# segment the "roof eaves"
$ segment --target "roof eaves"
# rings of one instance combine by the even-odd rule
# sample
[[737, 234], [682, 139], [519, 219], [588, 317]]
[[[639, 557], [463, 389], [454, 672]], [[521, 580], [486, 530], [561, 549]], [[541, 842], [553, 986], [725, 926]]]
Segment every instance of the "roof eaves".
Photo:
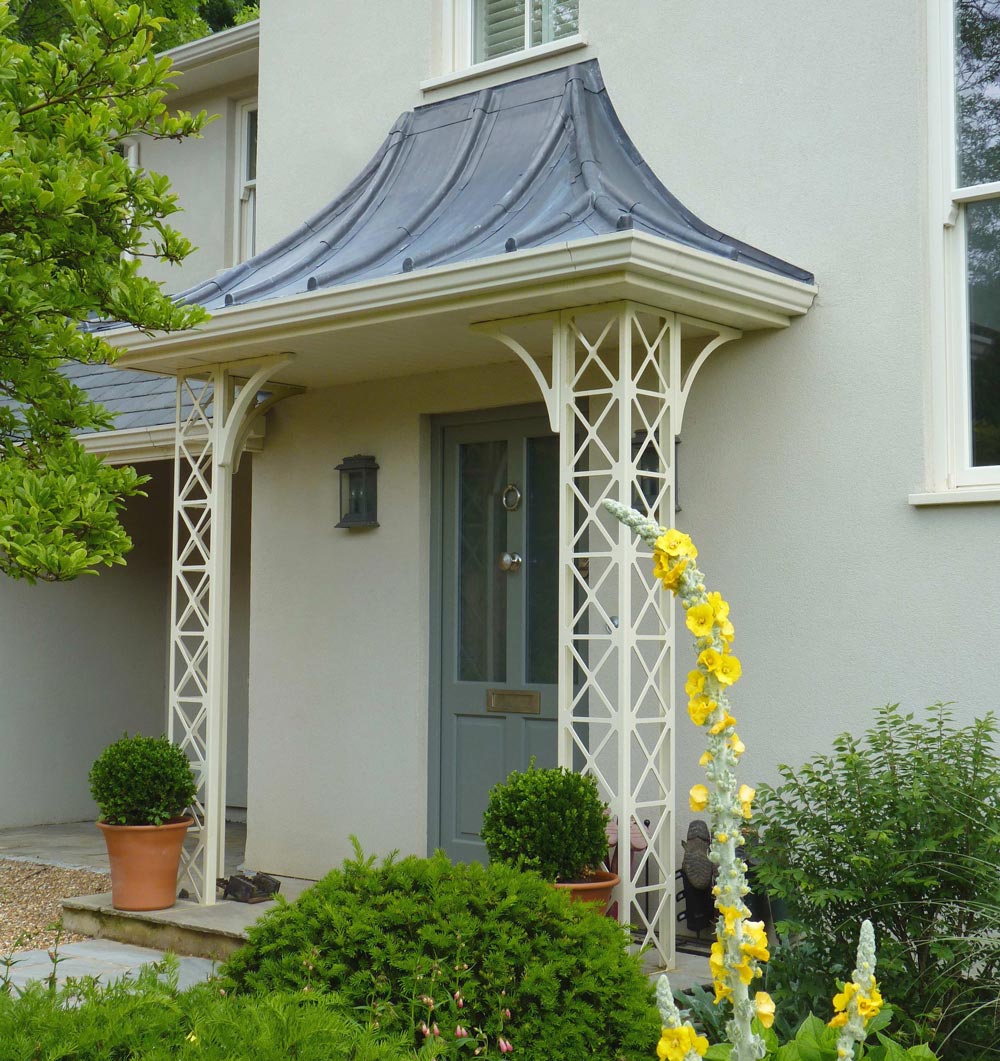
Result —
[[259, 48], [260, 19], [211, 34], [205, 37], [176, 46], [158, 55], [171, 59], [174, 70], [185, 72], [192, 71], [200, 67], [239, 55]]

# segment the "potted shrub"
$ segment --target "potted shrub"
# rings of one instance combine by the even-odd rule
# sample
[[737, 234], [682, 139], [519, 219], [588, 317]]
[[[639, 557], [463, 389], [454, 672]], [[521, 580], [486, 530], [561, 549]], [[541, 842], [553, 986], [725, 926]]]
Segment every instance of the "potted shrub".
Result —
[[480, 835], [492, 860], [534, 870], [557, 887], [569, 888], [573, 899], [599, 903], [606, 910], [613, 888], [619, 883], [619, 877], [600, 868], [608, 853], [607, 826], [609, 809], [599, 796], [596, 780], [561, 767], [536, 769], [533, 761], [526, 772], [515, 771], [491, 790]]
[[89, 774], [90, 790], [102, 816], [97, 824], [104, 834], [109, 856], [112, 884], [112, 905], [117, 909], [134, 911], [164, 909], [174, 905], [180, 856], [185, 834], [194, 819], [184, 814], [198, 792], [190, 763], [183, 751], [165, 737], [126, 736], [107, 747], [94, 763]]

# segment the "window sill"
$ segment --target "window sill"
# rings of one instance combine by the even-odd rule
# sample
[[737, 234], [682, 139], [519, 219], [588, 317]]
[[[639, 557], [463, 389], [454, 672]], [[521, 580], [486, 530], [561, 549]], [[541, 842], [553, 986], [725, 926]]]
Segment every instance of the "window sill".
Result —
[[916, 506], [929, 506], [959, 504], [1000, 502], [1000, 486], [978, 486], [976, 487], [962, 487], [945, 490], [911, 494], [908, 498], [909, 504]]
[[495, 72], [518, 67], [535, 61], [586, 47], [588, 42], [586, 37], [580, 33], [565, 38], [481, 63], [464, 69], [435, 77], [422, 81], [419, 86], [422, 92], [430, 92], [440, 88], [466, 82]]

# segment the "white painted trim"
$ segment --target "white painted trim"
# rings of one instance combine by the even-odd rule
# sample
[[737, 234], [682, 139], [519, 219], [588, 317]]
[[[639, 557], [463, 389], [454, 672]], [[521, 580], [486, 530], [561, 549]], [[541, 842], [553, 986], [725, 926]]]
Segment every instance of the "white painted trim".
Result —
[[[464, 83], [495, 72], [519, 67], [536, 61], [583, 48], [589, 44], [587, 38], [582, 32], [561, 39], [459, 69], [420, 82], [419, 87], [425, 93], [444, 87]], [[471, 49], [471, 34], [462, 34], [458, 24], [454, 26], [450, 42], [445, 43], [445, 50], [450, 44], [451, 54], [457, 54], [460, 48]], [[468, 52], [463, 59], [465, 63], [471, 62]]]
[[[134, 464], [174, 458], [176, 434], [175, 424], [118, 430], [80, 435], [77, 439], [87, 452], [101, 456], [110, 464]], [[245, 450], [259, 453], [263, 448], [266, 421], [258, 420], [246, 441]]]
[[1000, 197], [1000, 181], [960, 188], [954, 191], [952, 197], [953, 201], [963, 203], [976, 202]]
[[236, 265], [254, 256], [256, 243], [257, 183], [256, 177], [251, 180], [247, 174], [248, 121], [251, 113], [258, 112], [258, 146], [259, 142], [259, 107], [257, 95], [236, 101], [235, 110], [233, 185], [233, 231], [231, 251], [231, 262]]
[[931, 506], [978, 503], [1000, 502], [1000, 486], [986, 486], [982, 487], [966, 487], [947, 490], [917, 493], [909, 494], [908, 503], [913, 506]]
[[816, 285], [803, 283], [660, 238], [629, 231], [450, 265], [220, 310], [202, 327], [188, 331], [151, 335], [124, 328], [104, 335], [123, 352], [117, 363], [123, 367], [144, 367], [182, 357], [218, 363], [223, 338], [234, 347], [241, 338], [264, 336], [293, 350], [295, 337], [305, 326], [337, 328], [475, 306], [484, 320], [506, 315], [499, 300], [502, 293], [564, 284], [570, 300], [573, 288], [607, 279], [609, 285], [633, 280], [637, 299], [651, 304], [678, 298], [695, 298], [702, 306], [698, 315], [726, 324], [737, 313], [743, 320], [742, 329], [786, 327], [792, 318], [806, 313], [817, 295]]
[[170, 59], [175, 70], [188, 71], [259, 48], [260, 19], [214, 33], [202, 38], [176, 46], [159, 54]]

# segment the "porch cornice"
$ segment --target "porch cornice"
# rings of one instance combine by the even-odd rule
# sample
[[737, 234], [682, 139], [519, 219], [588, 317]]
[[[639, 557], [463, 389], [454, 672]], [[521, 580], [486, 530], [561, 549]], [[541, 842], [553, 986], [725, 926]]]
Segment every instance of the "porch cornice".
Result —
[[[685, 313], [744, 331], [784, 327], [811, 308], [817, 287], [638, 231], [627, 231], [423, 270], [220, 310], [203, 327], [187, 332], [148, 335], [136, 332], [106, 332], [106, 338], [121, 349], [118, 366], [170, 373], [206, 365], [258, 357], [277, 348], [292, 350], [308, 345], [309, 337], [333, 332], [354, 333], [360, 345], [375, 335], [379, 346], [390, 347], [417, 371], [437, 369], [433, 352], [413, 347], [427, 340], [407, 324], [419, 318], [458, 328], [467, 337], [469, 326], [483, 321], [630, 298], [664, 310]], [[300, 356], [283, 381], [309, 383], [310, 358]], [[407, 374], [371, 364], [372, 375]], [[359, 367], [348, 371], [345, 381], [365, 378]], [[340, 343], [325, 355], [334, 359], [342, 352]]]
[[[87, 452], [103, 457], [108, 464], [134, 464], [175, 458], [176, 426], [172, 423], [168, 425], [117, 430], [81, 435], [77, 439]], [[261, 419], [255, 423], [253, 429], [246, 439], [245, 450], [251, 452], [259, 452], [264, 448], [265, 421]]]

